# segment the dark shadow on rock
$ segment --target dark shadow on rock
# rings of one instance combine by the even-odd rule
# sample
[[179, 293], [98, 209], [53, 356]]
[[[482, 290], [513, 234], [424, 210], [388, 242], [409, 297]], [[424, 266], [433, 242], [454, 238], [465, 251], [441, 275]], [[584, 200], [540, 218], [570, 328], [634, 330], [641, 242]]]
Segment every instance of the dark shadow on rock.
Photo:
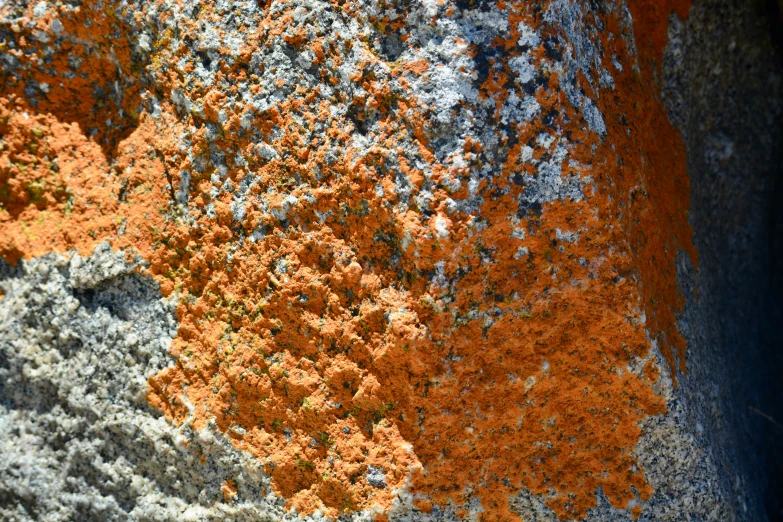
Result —
[[688, 340], [688, 376], [681, 381], [680, 395], [694, 407], [693, 426], [699, 426], [713, 449], [721, 480], [737, 498], [738, 517], [743, 520], [783, 520], [783, 394], [783, 158], [783, 103], [779, 3], [775, 0], [696, 0], [687, 21], [672, 20], [664, 72], [670, 117], [682, 131], [688, 153], [688, 166], [691, 182], [691, 222], [699, 255], [699, 270], [680, 268], [689, 304], [683, 316]]

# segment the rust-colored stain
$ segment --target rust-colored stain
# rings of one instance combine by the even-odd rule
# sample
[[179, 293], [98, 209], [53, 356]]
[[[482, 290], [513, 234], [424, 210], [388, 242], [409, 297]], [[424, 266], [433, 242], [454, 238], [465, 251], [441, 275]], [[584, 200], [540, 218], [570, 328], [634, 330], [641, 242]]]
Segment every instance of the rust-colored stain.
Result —
[[[668, 41], [668, 20], [671, 15], [675, 15], [681, 19], [686, 19], [692, 6], [692, 0], [627, 0], [628, 7], [632, 14], [635, 43], [642, 59], [642, 65], [647, 68], [651, 67], [659, 69], [662, 63], [664, 50]], [[648, 74], [652, 71], [648, 71], [644, 74]]]
[[[686, 344], [676, 327], [676, 314], [684, 305], [684, 298], [677, 283], [676, 258], [678, 250], [687, 253], [693, 265], [698, 265], [698, 255], [691, 239], [692, 230], [688, 222], [690, 187], [687, 171], [685, 147], [680, 134], [668, 120], [662, 103], [659, 84], [655, 79], [659, 78], [670, 13], [686, 19], [691, 6], [691, 0], [668, 0], [664, 2], [645, 0], [629, 0], [643, 81], [628, 82], [626, 89], [631, 96], [618, 94], [616, 101], [621, 111], [635, 128], [624, 145], [640, 153], [633, 159], [642, 181], [625, 186], [623, 192], [630, 210], [624, 224], [629, 233], [631, 248], [634, 254], [637, 273], [641, 275], [640, 285], [650, 333], [660, 341], [660, 348], [670, 367], [675, 386], [677, 370], [686, 373]], [[621, 132], [622, 124], [615, 124], [614, 131]]]
[[238, 491], [237, 485], [235, 480], [231, 479], [227, 479], [221, 486], [221, 492], [223, 493], [225, 502], [230, 502], [237, 495]]
[[[432, 215], [399, 206], [387, 158], [405, 137], [414, 136], [434, 179], [449, 174], [428, 143], [427, 112], [416, 99], [396, 99], [386, 84], [359, 72], [354, 79], [381, 115], [383, 134], [374, 150], [361, 156], [351, 145], [352, 122], [331, 120], [328, 103], [303, 87], [253, 122], [261, 129], [283, 129], [269, 144], [280, 153], [271, 160], [240, 165], [228, 160], [228, 177], [237, 185], [249, 172], [262, 181], [250, 188], [251, 196], [286, 211], [285, 227], [249, 202], [242, 222], [234, 222], [229, 193], [214, 192], [209, 169], [198, 173], [177, 139], [198, 117], [180, 115], [164, 98], [159, 119], [132, 110], [139, 92], [130, 89], [119, 127], [110, 132], [97, 123], [107, 118], [90, 85], [34, 73], [36, 81], [51, 84], [46, 103], [31, 107], [20, 87], [6, 81], [0, 102], [0, 255], [10, 262], [74, 248], [87, 255], [101, 240], [142, 257], [166, 296], [177, 294], [179, 330], [170, 350], [176, 364], [150, 379], [149, 401], [177, 425], [190, 419], [198, 430], [212, 419], [236, 447], [250, 452], [265, 465], [275, 491], [302, 515], [321, 510], [330, 517], [360, 509], [388, 509], [400, 488], [409, 487], [421, 512], [449, 504], [465, 514], [469, 499], [479, 499], [484, 521], [518, 519], [508, 501], [521, 487], [541, 496], [561, 519], [582, 518], [595, 506], [598, 487], [618, 510], [649, 499], [653, 492], [633, 453], [644, 417], [664, 413], [665, 402], [652, 391], [660, 371], [653, 359], [637, 372], [630, 367], [649, 358], [648, 334], [657, 339], [672, 369], [685, 369], [685, 344], [675, 325], [683, 300], [676, 282], [677, 249], [696, 257], [687, 220], [689, 189], [683, 142], [666, 118], [652, 64], [660, 63], [669, 11], [683, 6], [631, 0], [642, 73], [630, 66], [614, 73], [614, 89], [603, 89], [595, 102], [606, 121], [606, 136], [591, 132], [558, 90], [556, 73], [535, 94], [543, 112], [554, 109], [558, 132], [569, 135], [571, 169], [594, 180], [585, 199], [545, 202], [539, 211], [515, 218], [523, 187], [512, 179], [531, 166], [507, 161], [490, 197], [485, 183], [476, 188], [485, 198], [477, 214], [449, 213], [446, 200], [468, 197], [468, 188], [434, 189]], [[112, 17], [89, 3], [76, 13], [59, 13], [65, 33], [98, 46], [118, 30]], [[339, 52], [290, 28], [290, 16], [285, 11], [267, 19], [258, 34], [283, 34], [290, 44], [339, 65]], [[75, 50], [99, 79], [109, 81], [117, 67], [131, 77], [137, 65], [114, 44], [111, 70], [104, 65], [106, 52]], [[210, 139], [219, 150], [250, 151], [253, 144], [235, 136], [245, 109], [237, 106], [224, 123], [225, 135]], [[501, 107], [507, 81], [503, 68], [493, 68], [480, 92]], [[505, 2], [511, 25], [536, 23], [527, 2]], [[216, 122], [222, 93], [203, 88], [203, 121]], [[185, 170], [192, 172], [187, 211], [171, 199]], [[399, 168], [416, 187], [424, 183], [423, 167], [400, 157]], [[601, 42], [624, 65], [635, 61], [620, 38]], [[536, 123], [515, 129], [520, 147], [547, 130]], [[369, 468], [384, 470], [387, 488], [376, 487], [366, 478]], [[209, 154], [210, 143], [203, 128], [191, 145], [196, 152]], [[331, 122], [317, 140], [305, 140], [305, 129], [319, 122]], [[424, 74], [427, 62], [406, 63], [394, 74]], [[176, 87], [177, 74], [159, 72], [159, 84]], [[605, 14], [606, 34], [620, 33], [616, 20]], [[227, 501], [236, 494], [236, 484], [228, 480], [222, 487]], [[464, 156], [479, 154], [481, 143], [466, 142]], [[346, 152], [338, 162], [328, 156], [334, 144]], [[562, 231], [578, 232], [579, 241], [562, 240]], [[495, 41], [492, 45], [510, 49], [511, 42]], [[51, 24], [52, 12], [37, 23]], [[238, 68], [220, 74], [246, 74]]]

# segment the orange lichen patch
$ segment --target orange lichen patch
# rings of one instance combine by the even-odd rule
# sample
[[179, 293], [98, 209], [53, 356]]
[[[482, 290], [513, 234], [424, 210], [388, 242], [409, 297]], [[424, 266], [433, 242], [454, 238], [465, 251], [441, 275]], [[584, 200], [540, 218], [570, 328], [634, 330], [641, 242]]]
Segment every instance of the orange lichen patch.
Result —
[[[106, 154], [111, 154], [116, 144], [134, 128], [141, 104], [139, 73], [144, 65], [131, 55], [132, 45], [128, 37], [129, 29], [114, 10], [97, 1], [89, 0], [77, 7], [49, 5], [44, 16], [32, 16], [35, 3], [29, 3], [27, 9], [31, 23], [16, 25], [12, 28], [20, 40], [26, 44], [24, 48], [3, 49], [22, 65], [16, 68], [4, 67], [2, 73], [3, 91], [6, 96], [32, 94], [36, 111], [53, 115], [62, 122], [76, 123], [103, 148]], [[14, 6], [5, 5], [0, 14], [5, 16]], [[55, 43], [59, 46], [59, 52], [51, 53]]]
[[[603, 137], [586, 126], [583, 112], [565, 102], [554, 69], [531, 86], [543, 118], [512, 126], [499, 138], [506, 150], [498, 175], [468, 183], [486, 145], [466, 138], [461, 163], [437, 160], [431, 110], [413, 95], [405, 99], [393, 85], [438, 68], [416, 60], [383, 76], [374, 67], [385, 60], [365, 51], [352, 79], [363, 91], [354, 97], [323, 99], [320, 89], [276, 78], [273, 82], [287, 97], [259, 113], [224, 101], [237, 93], [234, 85], [220, 91], [181, 80], [178, 72], [152, 67], [161, 92], [186, 91], [203, 102], [203, 110], [182, 114], [164, 99], [157, 119], [142, 113], [135, 129], [110, 152], [57, 111], [28, 105], [11, 86], [0, 103], [4, 147], [0, 154], [0, 254], [9, 261], [75, 248], [87, 255], [99, 240], [141, 255], [165, 295], [177, 295], [179, 330], [170, 352], [176, 363], [150, 379], [149, 401], [175, 423], [190, 422], [198, 430], [212, 420], [233, 444], [260, 459], [272, 479], [272, 488], [302, 515], [321, 511], [331, 517], [359, 509], [386, 510], [410, 482], [420, 511], [447, 505], [464, 514], [471, 498], [480, 500], [482, 521], [514, 519], [508, 499], [523, 488], [541, 496], [560, 518], [581, 518], [595, 505], [598, 488], [619, 509], [650, 498], [652, 491], [633, 453], [643, 418], [664, 412], [664, 401], [652, 391], [650, 370], [639, 374], [630, 368], [650, 355], [647, 332], [673, 346], [682, 365], [684, 344], [676, 329], [675, 315], [681, 304], [674, 263], [678, 247], [693, 253], [687, 221], [688, 186], [681, 141], [667, 121], [653, 83], [629, 67], [614, 77], [615, 90], [594, 88], [582, 73], [577, 87], [594, 94], [607, 126]], [[535, 149], [534, 159], [544, 161], [561, 142], [570, 157], [557, 166], [584, 186], [584, 198], [552, 198], [520, 208], [533, 189], [521, 180], [538, 174], [521, 156], [522, 147], [552, 133], [569, 139]], [[250, 41], [257, 46], [277, 37], [296, 49], [314, 46], [319, 63], [339, 64], [346, 47], [317, 43], [298, 27], [289, 8], [269, 12]], [[493, 62], [478, 86], [498, 122], [513, 85], [507, 63]], [[526, 1], [504, 4], [512, 28], [537, 22]], [[605, 38], [601, 45], [626, 65], [634, 60], [621, 38]], [[248, 47], [235, 64], [224, 64], [216, 75], [247, 75]], [[377, 120], [371, 147], [356, 146], [354, 136], [372, 119]], [[507, 42], [497, 38], [492, 45], [517, 56], [520, 33], [514, 28]], [[180, 51], [163, 49], [152, 63], [176, 63]], [[479, 200], [471, 212], [453, 211], [448, 201]], [[431, 195], [427, 205], [405, 195], [426, 187]], [[402, 22], [377, 21], [385, 35], [400, 30]], [[334, 116], [330, 109], [339, 103], [354, 104], [346, 116]], [[322, 82], [339, 84], [333, 70], [318, 70]], [[621, 33], [616, 21], [604, 14], [608, 34]], [[242, 129], [257, 128], [261, 141], [252, 141]], [[540, 45], [530, 55], [543, 61], [548, 53]], [[244, 186], [241, 199], [226, 187]], [[667, 22], [653, 13], [650, 27]], [[177, 146], [188, 131], [188, 151]], [[195, 22], [181, 33], [199, 32]], [[207, 8], [198, 16], [218, 16]]]
[[221, 491], [223, 494], [225, 502], [230, 502], [237, 495], [238, 491], [237, 485], [235, 480], [231, 479], [227, 479], [221, 486]]
[[[117, 249], [134, 248], [146, 258], [164, 228], [171, 225], [164, 220], [170, 204], [169, 189], [165, 184], [166, 176], [153, 147], [164, 147], [166, 142], [159, 137], [153, 121], [146, 115], [142, 117], [140, 128], [124, 144], [123, 153], [111, 168], [99, 144], [84, 135], [78, 124], [62, 123], [49, 113], [37, 113], [23, 100], [13, 96], [0, 100], [0, 131], [4, 146], [0, 153], [0, 221], [3, 231], [0, 241], [0, 252], [7, 261], [14, 263], [19, 259], [40, 256], [48, 252], [74, 249], [87, 256], [98, 242], [109, 240]], [[119, 175], [131, 162], [135, 168]]]
[[77, 125], [62, 124], [49, 115], [27, 114], [30, 109], [21, 99], [0, 100], [0, 132], [3, 138], [3, 149], [0, 154], [0, 220], [3, 224], [3, 234], [0, 240], [0, 250], [6, 259], [13, 263], [21, 256], [41, 255], [52, 250], [63, 250], [63, 246], [91, 249], [96, 237], [116, 228], [111, 216], [114, 209], [109, 199], [103, 198], [101, 185], [104, 178], [106, 165], [99, 147], [84, 137]]
[[676, 315], [684, 306], [684, 298], [677, 283], [676, 260], [679, 251], [685, 251], [696, 266], [699, 258], [692, 242], [692, 230], [688, 222], [690, 188], [684, 143], [677, 129], [668, 120], [660, 94], [661, 88], [655, 80], [662, 59], [668, 16], [673, 10], [680, 16], [687, 16], [690, 1], [669, 2], [669, 10], [650, 8], [647, 2], [632, 2], [629, 6], [633, 15], [635, 32], [653, 45], [638, 47], [644, 80], [623, 76], [614, 101], [619, 109], [608, 127], [612, 142], [640, 153], [627, 156], [626, 166], [640, 172], [641, 178], [632, 185], [620, 186], [620, 194], [626, 195], [626, 202], [621, 206], [627, 208], [624, 226], [628, 229], [637, 272], [641, 277], [640, 286], [642, 290], [649, 331], [661, 341], [661, 349], [669, 365], [675, 384], [677, 371], [686, 372], [685, 341], [678, 331]]
[[659, 379], [660, 373], [660, 369], [657, 364], [649, 360], [645, 365], [643, 369], [643, 373], [646, 379], [651, 383], [657, 383]]
[[416, 498], [413, 502], [414, 506], [420, 511], [424, 513], [431, 513], [433, 508], [432, 503], [428, 499], [424, 498]]
[[658, 69], [662, 64], [663, 52], [668, 40], [668, 20], [671, 14], [675, 14], [681, 19], [687, 18], [692, 4], [692, 0], [628, 0], [628, 7], [632, 14], [635, 43], [640, 54], [644, 59], [641, 65]]

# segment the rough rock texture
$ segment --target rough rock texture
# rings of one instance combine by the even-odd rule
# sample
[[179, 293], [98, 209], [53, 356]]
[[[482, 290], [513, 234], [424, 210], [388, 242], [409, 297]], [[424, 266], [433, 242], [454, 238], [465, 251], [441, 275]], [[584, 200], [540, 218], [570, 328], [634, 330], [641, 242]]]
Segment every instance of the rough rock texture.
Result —
[[688, 150], [688, 168], [691, 181], [690, 221], [694, 228], [694, 241], [701, 257], [698, 272], [683, 259], [681, 278], [687, 296], [695, 295], [683, 313], [682, 330], [689, 343], [690, 375], [681, 381], [683, 401], [690, 405], [693, 434], [714, 451], [717, 470], [725, 491], [736, 498], [737, 505], [751, 520], [780, 520], [783, 515], [783, 460], [781, 450], [783, 407], [780, 379], [783, 370], [781, 316], [783, 297], [781, 282], [783, 165], [783, 55], [780, 50], [782, 14], [772, 2], [735, 2], [704, 1], [695, 4], [687, 20], [672, 19], [663, 73], [671, 118], [681, 130]]
[[[0, 2], [0, 61], [4, 78], [0, 99], [0, 423], [0, 515], [13, 520], [263, 520], [339, 518], [349, 520], [759, 520], [765, 517], [763, 488], [775, 478], [753, 474], [769, 451], [752, 430], [774, 430], [768, 381], [754, 388], [746, 376], [779, 361], [765, 358], [764, 305], [726, 322], [727, 309], [748, 304], [768, 266], [748, 255], [768, 251], [758, 226], [770, 212], [780, 87], [770, 43], [754, 34], [764, 18], [750, 6], [678, 1], [342, 1], [150, 1]], [[725, 210], [738, 218], [712, 227]], [[759, 397], [750, 411], [742, 396]]]
[[[0, 445], [3, 457], [0, 467], [0, 516], [4, 520], [115, 520], [224, 519], [233, 514], [263, 514], [269, 519], [283, 519], [280, 499], [262, 497], [269, 484], [256, 466], [207, 426], [185, 450], [181, 439], [193, 434], [187, 426], [177, 431], [146, 404], [147, 378], [170, 363], [166, 353], [177, 328], [171, 302], [161, 298], [158, 286], [135, 272], [134, 266], [102, 244], [90, 258], [48, 255], [12, 269], [4, 264], [0, 270], [0, 286], [5, 294], [0, 314], [0, 382], [2, 398], [0, 413]], [[236, 478], [245, 501], [232, 506], [223, 505], [221, 487], [228, 475]]]

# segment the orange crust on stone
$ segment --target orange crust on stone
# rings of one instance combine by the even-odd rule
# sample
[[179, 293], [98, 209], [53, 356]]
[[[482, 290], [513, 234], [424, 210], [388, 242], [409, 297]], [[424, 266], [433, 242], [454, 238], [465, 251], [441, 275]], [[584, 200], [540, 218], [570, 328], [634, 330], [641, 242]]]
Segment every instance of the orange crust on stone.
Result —
[[[446, 173], [429, 148], [425, 115], [415, 99], [398, 100], [398, 113], [391, 110], [389, 88], [371, 77], [356, 77], [383, 115], [378, 149], [360, 158], [348, 147], [352, 124], [332, 125], [317, 144], [305, 140], [292, 115], [307, 125], [326, 118], [328, 104], [310, 110], [317, 94], [304, 89], [254, 122], [261, 128], [284, 127], [285, 133], [271, 146], [290, 153], [263, 164], [230, 167], [228, 175], [236, 184], [250, 171], [263, 181], [252, 191], [276, 187], [269, 204], [281, 204], [285, 195], [303, 196], [295, 176], [314, 186], [315, 203], [300, 197], [289, 211], [294, 226], [284, 230], [250, 205], [243, 223], [233, 223], [229, 194], [212, 199], [209, 172], [192, 177], [190, 196], [192, 208], [214, 205], [215, 217], [194, 213], [190, 225], [170, 197], [182, 170], [193, 170], [175, 141], [188, 124], [164, 100], [160, 120], [141, 113], [132, 132], [87, 138], [85, 127], [105, 116], [90, 108], [89, 89], [76, 82], [48, 103], [31, 108], [14, 85], [5, 84], [0, 102], [0, 253], [8, 262], [74, 249], [87, 256], [101, 240], [144, 259], [165, 296], [177, 294], [179, 330], [170, 350], [176, 364], [150, 379], [149, 402], [177, 425], [190, 419], [197, 430], [212, 419], [234, 445], [258, 458], [272, 477], [272, 489], [302, 515], [321, 510], [330, 517], [361, 509], [387, 509], [410, 480], [418, 510], [450, 505], [462, 512], [471, 496], [481, 500], [483, 521], [517, 519], [508, 501], [521, 487], [541, 496], [561, 519], [583, 518], [595, 504], [598, 487], [618, 510], [654, 493], [632, 452], [641, 434], [640, 420], [665, 412], [664, 400], [653, 393], [654, 368], [637, 375], [628, 365], [649, 356], [647, 333], [658, 339], [675, 376], [675, 359], [685, 369], [685, 343], [676, 328], [676, 314], [684, 304], [675, 278], [677, 249], [696, 257], [687, 220], [689, 189], [683, 142], [665, 115], [651, 64], [659, 64], [669, 9], [650, 9], [650, 2], [631, 0], [635, 30], [653, 44], [638, 44], [642, 75], [629, 68], [615, 76], [615, 91], [601, 91], [597, 102], [609, 133], [602, 140], [579, 124], [580, 116], [558, 96], [554, 74], [550, 90], [537, 93], [542, 110], [558, 107], [561, 126], [571, 132], [571, 155], [594, 180], [594, 191], [583, 201], [556, 201], [512, 225], [521, 187], [507, 180], [526, 166], [507, 162], [498, 183], [509, 192], [486, 201], [476, 216], [448, 214], [444, 203], [431, 216], [395, 209], [391, 179], [382, 176], [385, 151], [396, 150], [401, 136], [413, 134], [435, 177]], [[318, 59], [325, 60], [326, 45], [287, 31], [284, 16], [257, 30], [285, 35], [291, 45], [313, 48]], [[499, 71], [482, 86], [482, 95], [503, 103], [504, 72]], [[422, 275], [439, 269], [459, 282], [450, 295]], [[204, 94], [204, 119], [215, 122], [221, 93]], [[385, 469], [387, 489], [374, 488], [364, 476], [368, 466]], [[261, 224], [270, 231], [255, 243], [238, 241], [237, 228], [248, 235]], [[425, 178], [417, 166], [401, 161], [400, 168], [416, 186]], [[218, 147], [247, 152], [252, 144], [218, 137]], [[602, 42], [627, 64], [633, 59], [620, 41]], [[101, 41], [109, 32], [107, 20], [80, 37]], [[348, 150], [337, 165], [326, 160], [331, 142]], [[579, 231], [579, 242], [557, 241], [558, 230]], [[439, 189], [433, 201], [467, 196], [466, 188], [451, 194]], [[523, 144], [543, 128], [516, 129]], [[429, 64], [412, 61], [402, 69], [422, 74]], [[237, 129], [242, 112], [239, 108], [223, 125]], [[65, 24], [66, 31], [81, 32], [79, 15]], [[506, 2], [510, 13], [524, 13], [524, 3]], [[373, 180], [379, 176], [388, 196], [378, 197]], [[435, 232], [438, 218], [447, 223], [446, 237]], [[79, 101], [66, 111], [57, 109], [63, 99]], [[523, 240], [511, 236], [515, 226], [528, 231]], [[464, 154], [477, 153], [481, 144], [468, 144]], [[237, 491], [225, 482], [226, 501]], [[194, 149], [209, 145], [194, 138]], [[523, 246], [529, 254], [514, 258]]]

